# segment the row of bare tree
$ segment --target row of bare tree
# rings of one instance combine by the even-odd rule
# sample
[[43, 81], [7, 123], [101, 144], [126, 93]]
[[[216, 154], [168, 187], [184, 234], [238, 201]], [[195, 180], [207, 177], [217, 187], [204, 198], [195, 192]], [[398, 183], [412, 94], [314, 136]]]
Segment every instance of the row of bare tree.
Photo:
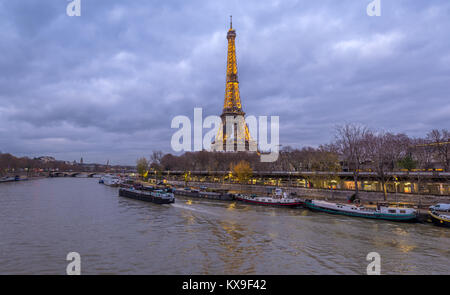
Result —
[[58, 161], [44, 162], [39, 159], [35, 158], [21, 157], [16, 157], [8, 153], [0, 153], [0, 175], [4, 175], [8, 173], [13, 171], [18, 172], [25, 169], [31, 171], [37, 169], [44, 169], [49, 170], [51, 169], [68, 170], [71, 165], [66, 164], [64, 161]]
[[8, 153], [0, 153], [0, 176], [4, 176], [10, 174], [22, 174], [26, 173], [30, 175], [38, 174], [41, 169], [45, 171], [45, 172], [58, 170], [59, 171], [78, 171], [103, 172], [108, 170], [119, 171], [127, 169], [131, 167], [123, 166], [114, 166], [98, 164], [89, 164], [89, 168], [85, 165], [72, 162], [67, 162], [59, 160], [47, 160], [45, 161], [39, 158], [19, 157], [14, 156]]
[[[358, 175], [361, 170], [370, 170], [375, 172], [380, 181], [385, 197], [386, 195], [386, 182], [394, 180], [392, 174], [386, 173], [402, 169], [408, 170], [417, 169], [426, 170], [436, 168], [449, 172], [450, 164], [450, 134], [448, 130], [433, 130], [427, 134], [426, 138], [411, 138], [402, 133], [398, 134], [382, 131], [374, 131], [362, 125], [356, 124], [349, 124], [338, 127], [336, 131], [336, 139], [333, 144], [341, 157], [341, 163], [348, 171], [352, 171], [355, 184], [355, 193], [358, 194]], [[418, 175], [417, 183], [420, 184], [420, 175]]]
[[362, 125], [356, 124], [347, 124], [336, 128], [335, 139], [330, 144], [322, 145], [317, 148], [307, 147], [299, 149], [286, 146], [282, 148], [277, 161], [272, 163], [261, 162], [258, 154], [242, 152], [229, 153], [204, 151], [196, 152], [187, 152], [179, 156], [171, 154], [164, 154], [160, 151], [152, 153], [149, 164], [152, 168], [164, 170], [199, 171], [219, 171], [230, 170], [230, 166], [244, 160], [250, 163], [254, 171], [355, 171], [368, 170], [382, 173], [385, 171], [439, 168], [446, 171], [450, 170], [450, 132], [446, 130], [433, 130], [424, 138], [411, 138], [404, 134], [398, 134], [381, 131], [374, 131]]
[[[318, 148], [306, 147], [299, 149], [286, 146], [282, 148], [277, 161], [272, 163], [261, 162], [258, 154], [242, 152], [230, 153], [201, 151], [197, 152], [187, 152], [179, 156], [154, 152], [150, 158], [149, 166], [155, 170], [201, 171], [230, 171], [232, 166], [242, 161], [248, 162], [254, 171], [327, 171], [331, 172], [346, 171], [352, 172], [355, 185], [355, 193], [358, 194], [359, 172], [364, 171], [371, 171], [376, 173], [385, 194], [387, 181], [396, 181], [389, 172], [403, 170], [410, 170], [417, 169], [421, 170], [438, 169], [445, 171], [450, 171], [450, 133], [447, 129], [430, 131], [425, 138], [412, 138], [402, 133], [395, 133], [373, 130], [363, 125], [352, 123], [337, 127], [334, 140], [328, 144], [319, 146]], [[419, 175], [416, 182], [420, 182]]]

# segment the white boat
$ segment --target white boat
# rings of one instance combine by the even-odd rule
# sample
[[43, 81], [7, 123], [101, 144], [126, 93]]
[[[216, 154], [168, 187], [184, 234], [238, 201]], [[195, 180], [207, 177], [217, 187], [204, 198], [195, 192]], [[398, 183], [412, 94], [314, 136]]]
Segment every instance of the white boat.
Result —
[[109, 174], [102, 176], [99, 182], [100, 183], [102, 183], [108, 186], [112, 186], [114, 187], [119, 185], [120, 183], [120, 178], [117, 178], [119, 177], [112, 175]]
[[430, 215], [432, 222], [436, 225], [446, 227], [450, 227], [450, 214], [447, 213], [447, 214], [442, 213], [442, 211], [431, 211], [430, 209], [429, 214]]
[[367, 208], [363, 206], [359, 206], [348, 204], [331, 203], [329, 202], [317, 200], [305, 200], [305, 204], [310, 210], [335, 214], [376, 219], [381, 219], [395, 221], [415, 221], [417, 217], [417, 210], [411, 208], [397, 207], [392, 207], [388, 205], [382, 204], [378, 204], [376, 208]]
[[436, 225], [441, 226], [450, 227], [450, 204], [440, 203], [429, 207], [429, 214], [433, 223]]
[[0, 178], [0, 182], [9, 182], [16, 181], [16, 178], [14, 177], [2, 177], [4, 178]]
[[258, 205], [268, 206], [283, 207], [292, 208], [301, 207], [305, 204], [302, 200], [290, 197], [287, 193], [282, 191], [280, 188], [276, 188], [272, 196], [265, 196], [267, 197], [262, 196], [250, 195], [251, 196], [239, 194], [234, 198], [239, 201], [251, 204]]

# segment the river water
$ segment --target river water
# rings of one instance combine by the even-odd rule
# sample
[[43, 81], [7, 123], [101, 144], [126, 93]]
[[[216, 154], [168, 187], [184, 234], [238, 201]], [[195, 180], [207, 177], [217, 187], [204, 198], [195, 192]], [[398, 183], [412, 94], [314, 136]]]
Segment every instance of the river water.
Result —
[[69, 252], [78, 252], [81, 256], [81, 274], [365, 274], [367, 266], [366, 255], [370, 252], [378, 252], [381, 257], [381, 274], [450, 274], [450, 230], [427, 224], [407, 224], [363, 219], [317, 213], [302, 209], [290, 209], [253, 206], [232, 202], [201, 200], [178, 197], [175, 204], [159, 205], [118, 197], [118, 189], [98, 184], [98, 179], [78, 178], [51, 178], [21, 182], [0, 184], [0, 274], [65, 274], [67, 265], [66, 257]]

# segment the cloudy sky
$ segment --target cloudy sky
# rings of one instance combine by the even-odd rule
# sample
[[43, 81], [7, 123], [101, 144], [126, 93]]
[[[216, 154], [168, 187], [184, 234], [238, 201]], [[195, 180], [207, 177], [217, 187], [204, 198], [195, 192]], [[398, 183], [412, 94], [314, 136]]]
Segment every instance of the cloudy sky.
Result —
[[432, 128], [450, 128], [450, 2], [446, 0], [381, 0], [381, 17], [368, 17], [365, 9], [371, 0], [270, 1], [166, 0], [81, 0], [81, 17], [66, 16], [67, 0], [0, 0], [0, 151], [22, 156], [50, 155], [63, 160], [78, 160], [81, 156], [87, 162], [134, 164], [137, 157], [149, 155], [153, 149], [171, 153], [170, 139], [175, 130], [170, 128], [172, 117], [179, 115], [193, 116], [193, 107], [202, 107], [204, 115], [220, 115], [224, 98], [227, 33], [230, 13], [237, 33], [237, 56], [241, 95], [244, 109], [248, 115], [280, 115], [280, 144], [297, 147], [327, 143], [333, 138], [334, 126], [343, 122], [359, 122], [374, 128], [406, 133], [411, 136], [423, 136]]

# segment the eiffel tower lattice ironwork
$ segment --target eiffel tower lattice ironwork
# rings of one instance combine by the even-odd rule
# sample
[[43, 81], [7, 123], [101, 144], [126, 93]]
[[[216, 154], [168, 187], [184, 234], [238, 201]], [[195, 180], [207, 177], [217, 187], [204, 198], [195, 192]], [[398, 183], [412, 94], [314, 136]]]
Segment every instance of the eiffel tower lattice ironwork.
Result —
[[228, 45], [227, 63], [226, 86], [224, 103], [221, 118], [222, 122], [217, 135], [211, 146], [212, 150], [221, 151], [257, 151], [257, 144], [251, 137], [244, 117], [245, 113], [242, 108], [242, 106], [239, 89], [239, 84], [237, 71], [236, 52], [235, 43], [236, 33], [232, 26], [232, 20], [230, 15], [230, 28], [227, 33]]

